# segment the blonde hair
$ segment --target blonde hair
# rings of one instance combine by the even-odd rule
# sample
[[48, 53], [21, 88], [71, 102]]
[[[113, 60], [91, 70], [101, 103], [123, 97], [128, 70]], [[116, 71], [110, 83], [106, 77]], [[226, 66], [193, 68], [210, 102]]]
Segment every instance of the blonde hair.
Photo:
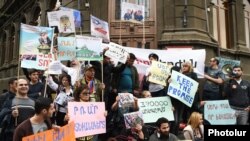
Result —
[[[193, 67], [191, 63], [192, 62], [187, 61], [189, 62], [186, 62], [182, 63], [182, 66], [183, 68], [183, 65], [187, 65], [189, 69], [188, 73], [189, 72], [193, 72]], [[181, 72], [182, 70], [182, 69], [181, 67]]]
[[145, 89], [142, 93], [142, 97], [146, 98], [145, 97], [145, 96], [148, 92], [150, 95], [151, 97], [151, 95], [150, 91], [146, 90]]
[[192, 128], [194, 129], [199, 127], [200, 123], [200, 119], [202, 118], [202, 114], [198, 112], [193, 112], [190, 117], [188, 121], [188, 124], [191, 125]]

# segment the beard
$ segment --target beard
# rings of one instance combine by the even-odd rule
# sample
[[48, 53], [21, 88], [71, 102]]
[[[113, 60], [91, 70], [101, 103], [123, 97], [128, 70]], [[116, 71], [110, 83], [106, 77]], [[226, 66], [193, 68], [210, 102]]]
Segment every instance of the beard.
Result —
[[164, 132], [160, 131], [160, 138], [163, 139], [168, 139], [169, 137], [169, 132], [167, 131]]
[[233, 77], [237, 79], [241, 77], [243, 75], [239, 74], [237, 74]]

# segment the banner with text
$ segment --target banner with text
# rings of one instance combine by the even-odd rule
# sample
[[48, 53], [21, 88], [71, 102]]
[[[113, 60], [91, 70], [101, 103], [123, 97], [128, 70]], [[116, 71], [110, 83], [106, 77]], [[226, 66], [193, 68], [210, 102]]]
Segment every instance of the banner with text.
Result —
[[75, 37], [58, 37], [58, 60], [64, 61], [67, 60], [73, 60], [71, 59], [76, 57], [76, 46]]
[[75, 141], [74, 123], [75, 122], [70, 122], [70, 123], [64, 126], [59, 128], [59, 130], [55, 130], [53, 129], [42, 132], [32, 135], [25, 137], [22, 138], [22, 141]]
[[88, 61], [86, 60], [93, 61], [103, 60], [103, 58], [101, 54], [102, 50], [101, 46], [102, 44], [102, 39], [100, 38], [84, 36], [76, 36], [76, 58], [79, 60]]
[[236, 121], [235, 110], [232, 109], [229, 104], [228, 100], [219, 100], [215, 101], [206, 101], [204, 107], [204, 118], [212, 125], [235, 125], [236, 123]]
[[198, 88], [198, 82], [197, 82], [191, 78], [188, 77], [178, 72], [174, 71], [172, 71], [171, 78], [171, 83], [169, 84], [168, 91], [168, 95], [177, 99], [186, 105], [190, 107], [192, 106], [194, 99], [196, 93]]
[[[189, 61], [193, 66], [195, 68], [202, 74], [204, 74], [205, 63], [206, 53], [205, 49], [193, 50], [187, 49], [189, 50], [162, 50], [146, 49], [142, 49], [130, 47], [124, 47], [124, 49], [131, 53], [135, 54], [136, 58], [137, 58], [134, 64], [137, 68], [139, 73], [145, 74], [146, 72], [146, 68], [149, 67], [149, 60], [148, 58], [149, 54], [154, 53], [158, 55], [159, 57], [159, 62], [173, 63], [174, 67], [175, 66], [181, 67], [182, 63], [185, 62]], [[201, 78], [203, 77], [201, 76], [197, 76]]]
[[171, 70], [170, 66], [169, 66], [165, 63], [160, 62], [156, 61], [152, 61], [152, 64], [150, 68], [150, 73], [151, 75], [149, 77], [149, 81], [151, 82], [165, 86], [166, 86], [166, 81], [170, 74], [170, 70]]
[[168, 119], [169, 121], [173, 121], [174, 119], [173, 111], [172, 108], [172, 104], [170, 98], [171, 97], [166, 96], [164, 97], [146, 98], [139, 98], [138, 100], [139, 110], [143, 115], [144, 123], [149, 123], [156, 122], [156, 118], [157, 119], [161, 117], [164, 117]]
[[75, 135], [77, 138], [86, 136], [99, 134], [104, 133], [106, 133], [106, 118], [104, 114], [105, 112], [105, 106], [104, 102], [69, 102], [68, 105], [68, 113], [70, 117], [70, 122], [71, 120], [75, 122]]
[[[28, 58], [22, 58], [21, 63], [21, 67], [24, 68], [33, 69], [44, 70], [48, 68], [50, 63], [51, 62], [53, 61], [52, 54], [41, 54], [37, 55], [32, 55], [32, 57], [27, 59]], [[27, 56], [26, 54], [25, 56]], [[28, 56], [30, 56], [29, 54]]]

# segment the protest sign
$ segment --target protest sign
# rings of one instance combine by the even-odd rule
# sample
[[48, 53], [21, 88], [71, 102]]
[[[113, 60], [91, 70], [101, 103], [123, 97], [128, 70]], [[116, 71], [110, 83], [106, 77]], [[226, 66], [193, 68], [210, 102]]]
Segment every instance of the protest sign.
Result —
[[99, 134], [107, 132], [106, 131], [106, 119], [104, 114], [105, 110], [105, 107], [104, 102], [69, 102], [68, 105], [68, 112], [70, 119], [70, 121], [74, 121], [75, 123], [75, 135], [77, 138], [86, 136]]
[[21, 67], [24, 68], [32, 69], [33, 67], [33, 69], [44, 70], [49, 67], [50, 62], [52, 62], [53, 61], [52, 54], [38, 54], [40, 55], [36, 55], [36, 59], [28, 60], [22, 59], [21, 62]]
[[144, 122], [143, 121], [143, 117], [142, 113], [138, 111], [139, 112], [135, 112], [129, 113], [124, 114], [124, 118], [126, 129], [135, 128], [137, 124], [140, 124], [142, 126]]
[[73, 12], [74, 20], [75, 27], [79, 28], [80, 26], [81, 28], [81, 12], [79, 10], [73, 9], [66, 7], [60, 7], [60, 10], [65, 11], [72, 11]]
[[139, 110], [143, 115], [144, 123], [149, 123], [156, 122], [156, 119], [161, 118], [159, 117], [164, 117], [168, 119], [169, 121], [173, 121], [174, 119], [173, 111], [172, 108], [172, 104], [169, 97], [167, 96], [163, 97], [147, 98], [139, 98], [138, 101]]
[[118, 61], [124, 64], [126, 63], [128, 55], [129, 55], [128, 51], [125, 51], [127, 50], [123, 47], [119, 45], [112, 42], [111, 41], [108, 45], [108, 49], [109, 48], [105, 53], [105, 56], [107, 56], [114, 60]]
[[20, 52], [18, 52], [22, 55], [29, 54], [27, 55], [42, 54], [48, 54], [51, 52], [52, 46], [51, 48], [52, 44], [51, 44], [53, 37], [53, 28], [45, 27], [33, 26], [21, 23], [20, 36], [20, 44], [19, 48]]
[[145, 15], [144, 9], [144, 5], [139, 5], [131, 3], [123, 2], [121, 4], [121, 20], [125, 21], [129, 21], [138, 23], [142, 23], [144, 21]]
[[190, 107], [192, 106], [196, 92], [198, 88], [198, 83], [192, 79], [178, 72], [174, 71], [172, 71], [171, 79], [171, 83], [169, 84], [168, 91], [168, 95], [177, 99], [186, 105]]
[[218, 100], [214, 101], [206, 101], [204, 107], [204, 118], [212, 125], [235, 125], [236, 123], [236, 119], [235, 110], [232, 109], [229, 104], [228, 100]]
[[52, 12], [48, 12], [48, 16], [49, 26], [57, 26], [59, 30], [60, 33], [74, 33], [75, 31], [75, 26], [74, 22], [73, 11], [56, 11]]
[[75, 37], [58, 37], [58, 60], [64, 61], [65, 60], [73, 60], [71, 59], [76, 57], [76, 44]]
[[48, 70], [48, 74], [62, 74], [62, 71], [61, 62], [57, 61], [51, 61], [53, 62], [49, 63]]
[[70, 122], [70, 123], [64, 126], [59, 128], [59, 130], [53, 130], [53, 129], [38, 133], [36, 133], [36, 134], [25, 137], [22, 138], [22, 141], [75, 141], [74, 123], [75, 122]]
[[108, 42], [110, 41], [109, 32], [109, 26], [107, 22], [97, 18], [97, 17], [91, 15], [90, 17], [91, 19], [91, 35], [93, 36], [102, 38], [104, 42]]
[[152, 61], [152, 66], [151, 64], [150, 71], [151, 75], [149, 77], [149, 81], [151, 82], [165, 86], [166, 86], [166, 81], [169, 76], [170, 72], [170, 68], [171, 69], [166, 63], [156, 62], [158, 61]]
[[134, 99], [133, 94], [127, 93], [119, 93], [118, 95], [120, 99], [118, 105], [120, 107], [133, 107], [134, 101]]
[[87, 61], [85, 60], [94, 61], [103, 60], [103, 58], [101, 54], [102, 50], [101, 46], [102, 44], [102, 39], [100, 38], [84, 36], [76, 36], [76, 59], [77, 57], [79, 61], [80, 60]]
[[53, 11], [51, 12], [47, 12], [48, 22], [50, 27], [53, 26], [58, 26], [59, 24], [59, 18], [57, 13], [59, 12], [57, 11]]

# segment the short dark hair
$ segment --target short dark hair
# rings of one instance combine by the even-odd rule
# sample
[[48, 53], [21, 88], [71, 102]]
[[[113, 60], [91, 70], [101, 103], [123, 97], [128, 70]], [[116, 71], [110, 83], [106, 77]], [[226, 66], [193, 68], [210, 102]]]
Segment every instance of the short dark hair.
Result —
[[29, 75], [30, 75], [36, 72], [40, 72], [38, 71], [40, 70], [33, 69], [29, 70]]
[[152, 57], [158, 61], [159, 58], [157, 54], [153, 53], [149, 54], [148, 58]]
[[240, 70], [243, 71], [243, 70], [242, 66], [239, 66], [237, 65], [233, 67], [233, 69], [238, 68], [242, 69]]
[[129, 55], [130, 59], [131, 59], [135, 60], [136, 58], [136, 57], [133, 53], [129, 53]]
[[17, 78], [15, 77], [11, 78], [10, 78], [8, 82], [9, 85], [15, 83], [13, 82], [17, 81]]
[[51, 104], [53, 103], [52, 99], [48, 98], [40, 97], [39, 98], [35, 100], [35, 112], [36, 114], [40, 114], [43, 109], [49, 110], [47, 109], [49, 109]]
[[162, 117], [160, 118], [156, 121], [156, 125], [159, 129], [161, 126], [161, 124], [165, 123], [169, 123], [169, 120], [166, 118]]
[[216, 61], [216, 64], [219, 65], [220, 61], [216, 58], [210, 58], [215, 60], [213, 61]]

